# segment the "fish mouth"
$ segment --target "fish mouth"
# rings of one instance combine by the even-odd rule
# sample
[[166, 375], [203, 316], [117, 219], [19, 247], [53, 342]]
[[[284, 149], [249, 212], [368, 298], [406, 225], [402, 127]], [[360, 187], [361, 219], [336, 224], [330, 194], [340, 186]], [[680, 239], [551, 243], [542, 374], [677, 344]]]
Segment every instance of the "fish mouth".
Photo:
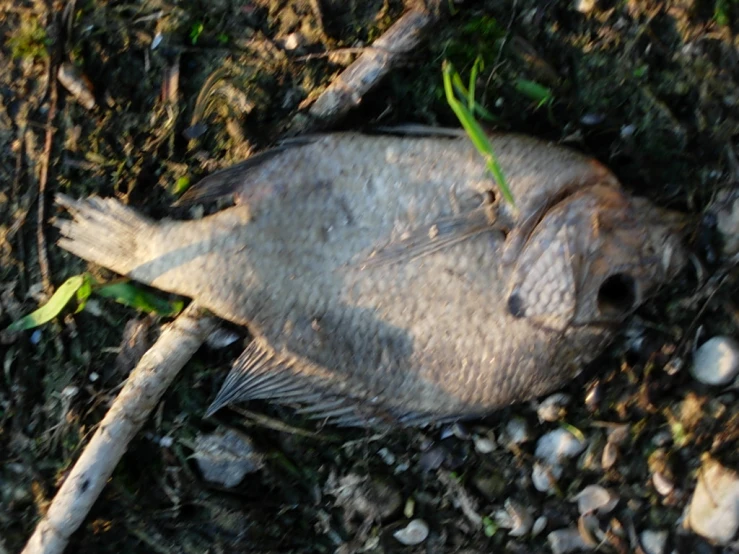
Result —
[[641, 292], [637, 281], [633, 276], [626, 272], [617, 272], [610, 275], [602, 281], [598, 289], [596, 299], [597, 310], [602, 317], [609, 319], [619, 319], [631, 313], [640, 303]]

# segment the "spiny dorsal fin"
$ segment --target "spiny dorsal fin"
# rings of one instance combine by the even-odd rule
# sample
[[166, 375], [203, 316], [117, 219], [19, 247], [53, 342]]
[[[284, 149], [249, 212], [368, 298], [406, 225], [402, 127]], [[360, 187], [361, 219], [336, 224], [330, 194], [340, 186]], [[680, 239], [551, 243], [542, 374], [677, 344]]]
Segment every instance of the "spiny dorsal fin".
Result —
[[180, 207], [200, 203], [211, 202], [230, 195], [239, 194], [247, 198], [249, 194], [244, 192], [250, 185], [250, 172], [289, 149], [299, 147], [313, 142], [316, 138], [304, 137], [285, 140], [274, 147], [254, 155], [243, 161], [232, 166], [216, 172], [202, 179], [179, 198], [173, 205]]

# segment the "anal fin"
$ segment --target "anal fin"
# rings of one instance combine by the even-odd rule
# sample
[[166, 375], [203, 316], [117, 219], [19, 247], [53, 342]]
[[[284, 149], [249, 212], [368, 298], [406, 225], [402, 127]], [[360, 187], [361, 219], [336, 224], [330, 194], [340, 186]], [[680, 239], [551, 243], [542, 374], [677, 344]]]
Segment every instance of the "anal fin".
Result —
[[250, 400], [266, 400], [280, 404], [298, 407], [297, 413], [305, 415], [309, 418], [331, 423], [335, 425], [364, 427], [381, 425], [389, 416], [373, 405], [367, 409], [359, 400], [331, 391], [331, 378], [336, 383], [342, 380], [341, 376], [335, 374], [327, 375], [312, 375], [302, 371], [295, 360], [275, 352], [260, 344], [260, 340], [253, 340], [234, 363], [219, 392], [205, 414], [207, 418], [227, 405]]

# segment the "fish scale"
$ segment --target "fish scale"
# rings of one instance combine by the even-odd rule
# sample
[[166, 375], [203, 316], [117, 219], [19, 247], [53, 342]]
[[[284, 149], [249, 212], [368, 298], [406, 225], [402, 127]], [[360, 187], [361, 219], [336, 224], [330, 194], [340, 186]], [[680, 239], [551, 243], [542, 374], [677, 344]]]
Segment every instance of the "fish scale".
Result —
[[[345, 424], [418, 423], [473, 416], [553, 390], [581, 370], [613, 336], [613, 329], [655, 288], [672, 277], [685, 263], [673, 219], [643, 200], [630, 197], [603, 165], [573, 151], [518, 135], [491, 135], [490, 139], [516, 201], [515, 208], [502, 202], [481, 158], [466, 138], [453, 131], [444, 136], [397, 136], [345, 133], [303, 138], [204, 179], [182, 199], [193, 203], [233, 195], [236, 205], [199, 220], [154, 222], [113, 200], [58, 200], [74, 217], [58, 222], [63, 249], [157, 288], [188, 296], [220, 317], [248, 327], [255, 339], [236, 363], [209, 413], [229, 403], [256, 398], [306, 406], [308, 414]], [[675, 254], [664, 261], [650, 254], [668, 248]]]

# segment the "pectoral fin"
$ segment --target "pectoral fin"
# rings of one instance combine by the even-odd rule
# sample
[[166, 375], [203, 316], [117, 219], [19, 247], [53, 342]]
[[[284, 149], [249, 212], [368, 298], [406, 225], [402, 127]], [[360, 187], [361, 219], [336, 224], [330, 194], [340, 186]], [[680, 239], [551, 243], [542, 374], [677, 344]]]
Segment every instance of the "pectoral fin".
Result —
[[431, 224], [415, 228], [401, 236], [398, 240], [392, 241], [376, 249], [366, 258], [357, 264], [361, 269], [374, 268], [411, 260], [426, 256], [455, 245], [477, 235], [487, 232], [503, 231], [491, 221], [489, 207], [481, 207], [462, 213], [441, 219]]

